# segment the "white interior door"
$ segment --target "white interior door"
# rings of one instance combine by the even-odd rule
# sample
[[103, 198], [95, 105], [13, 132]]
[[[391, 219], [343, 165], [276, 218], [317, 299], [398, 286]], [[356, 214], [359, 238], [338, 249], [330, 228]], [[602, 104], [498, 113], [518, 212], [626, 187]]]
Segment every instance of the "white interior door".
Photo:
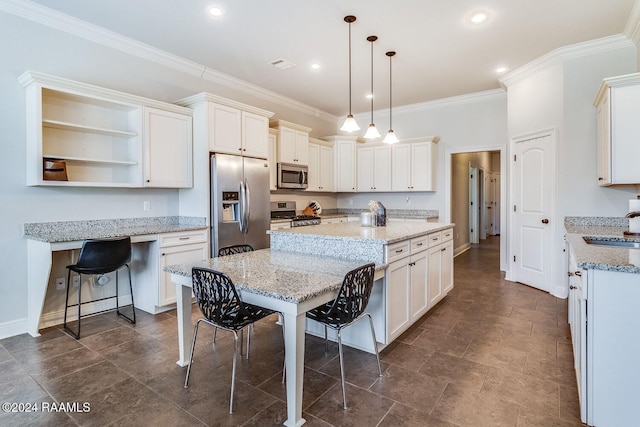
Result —
[[478, 170], [478, 204], [477, 208], [478, 212], [479, 223], [478, 227], [479, 231], [479, 237], [482, 241], [487, 238], [486, 229], [486, 208], [485, 210], [486, 191], [485, 178], [486, 174], [484, 169], [480, 168]]
[[484, 177], [484, 201], [483, 205], [484, 213], [484, 230], [485, 238], [489, 237], [492, 233], [492, 223], [493, 219], [492, 212], [493, 190], [492, 179], [492, 174], [488, 172], [485, 172]]
[[553, 262], [553, 233], [554, 225], [551, 221], [554, 216], [554, 193], [555, 171], [553, 154], [554, 150], [554, 141], [551, 134], [538, 137], [515, 142], [514, 176], [515, 180], [514, 191], [514, 236], [513, 257], [514, 263], [513, 278], [517, 281], [549, 292], [550, 287]]
[[493, 212], [493, 227], [492, 234], [496, 235], [500, 235], [500, 211], [501, 207], [500, 202], [501, 198], [500, 187], [501, 183], [500, 182], [501, 174], [494, 174], [494, 180], [493, 185], [494, 189]]

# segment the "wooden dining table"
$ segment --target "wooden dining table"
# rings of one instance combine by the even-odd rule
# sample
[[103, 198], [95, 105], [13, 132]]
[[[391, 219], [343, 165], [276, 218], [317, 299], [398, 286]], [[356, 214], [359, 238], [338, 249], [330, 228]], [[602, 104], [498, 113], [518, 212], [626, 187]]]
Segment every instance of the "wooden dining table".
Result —
[[[164, 267], [171, 275], [171, 280], [176, 284], [179, 349], [178, 365], [187, 366], [189, 356], [187, 352], [191, 345], [192, 328], [191, 324], [192, 300], [191, 280], [193, 267], [208, 268], [225, 273], [232, 279], [243, 301], [277, 311], [283, 314], [284, 321], [287, 412], [286, 426], [302, 426], [305, 422], [302, 412], [305, 335], [305, 316], [306, 312], [335, 298], [345, 273], [369, 261], [348, 260], [338, 258], [263, 249], [256, 251]], [[384, 277], [385, 265], [377, 264], [374, 280]]]

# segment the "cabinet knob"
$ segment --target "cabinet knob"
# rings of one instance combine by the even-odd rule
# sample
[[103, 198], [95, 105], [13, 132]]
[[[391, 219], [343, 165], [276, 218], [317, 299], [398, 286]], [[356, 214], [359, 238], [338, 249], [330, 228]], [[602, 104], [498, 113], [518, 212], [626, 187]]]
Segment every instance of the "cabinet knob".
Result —
[[549, 222], [549, 220], [545, 218], [546, 219], [542, 219], [541, 222], [544, 224], [548, 224]]
[[599, 177], [598, 179], [599, 181], [603, 181], [605, 179], [603, 177]]
[[146, 182], [149, 183], [150, 181], [151, 180], [147, 179]]
[[446, 249], [447, 248], [442, 248], [441, 251], [445, 251]]
[[239, 151], [242, 151], [242, 148], [239, 148]]

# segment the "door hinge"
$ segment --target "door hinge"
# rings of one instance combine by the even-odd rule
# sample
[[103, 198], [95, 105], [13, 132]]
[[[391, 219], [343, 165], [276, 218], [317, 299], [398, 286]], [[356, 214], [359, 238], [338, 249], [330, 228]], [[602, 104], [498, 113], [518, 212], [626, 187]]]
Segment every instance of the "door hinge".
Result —
[[516, 155], [514, 154], [513, 160], [516, 161]]
[[473, 202], [470, 202], [470, 205], [473, 206]]
[[514, 254], [513, 259], [513, 261], [516, 262], [516, 257]]
[[516, 205], [513, 206], [513, 211], [516, 212]]

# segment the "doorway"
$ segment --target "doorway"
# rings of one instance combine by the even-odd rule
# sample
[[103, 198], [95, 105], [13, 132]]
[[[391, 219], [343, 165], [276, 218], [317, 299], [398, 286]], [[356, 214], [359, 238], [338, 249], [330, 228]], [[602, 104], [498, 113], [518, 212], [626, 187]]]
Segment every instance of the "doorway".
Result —
[[445, 153], [445, 221], [456, 223], [454, 231], [454, 252], [456, 256], [470, 249], [472, 244], [478, 243], [491, 236], [497, 236], [500, 243], [500, 270], [506, 271], [507, 240], [501, 230], [506, 230], [505, 222], [507, 219], [502, 207], [506, 206], [504, 201], [507, 194], [505, 181], [495, 178], [504, 175], [506, 168], [506, 146], [495, 146], [449, 152]]

